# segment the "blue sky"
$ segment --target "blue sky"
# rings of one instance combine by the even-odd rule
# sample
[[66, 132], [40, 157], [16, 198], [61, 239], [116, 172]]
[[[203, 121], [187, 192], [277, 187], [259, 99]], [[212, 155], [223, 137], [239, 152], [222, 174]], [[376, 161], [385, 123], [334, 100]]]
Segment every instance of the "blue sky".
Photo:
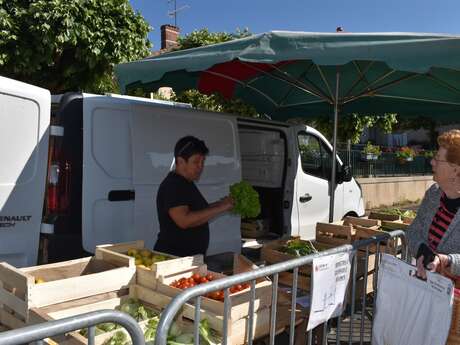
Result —
[[[177, 0], [177, 8], [186, 7], [178, 13], [177, 21], [183, 35], [205, 27], [212, 31], [235, 32], [237, 28], [247, 28], [253, 33], [258, 33], [274, 30], [307, 31], [314, 32], [334, 32], [337, 26], [342, 26], [347, 32], [387, 32], [392, 31], [460, 34], [460, 0], [383, 0], [379, 1], [371, 0], [350, 0], [346, 1], [332, 0], [264, 0], [232, 0], [226, 1], [212, 0]], [[154, 45], [153, 50], [158, 50], [160, 46], [160, 25], [165, 24], [174, 24], [174, 19], [169, 17], [167, 13], [173, 8], [173, 2], [168, 3], [168, 0], [129, 0], [134, 9], [139, 11], [154, 29], [148, 36]]]

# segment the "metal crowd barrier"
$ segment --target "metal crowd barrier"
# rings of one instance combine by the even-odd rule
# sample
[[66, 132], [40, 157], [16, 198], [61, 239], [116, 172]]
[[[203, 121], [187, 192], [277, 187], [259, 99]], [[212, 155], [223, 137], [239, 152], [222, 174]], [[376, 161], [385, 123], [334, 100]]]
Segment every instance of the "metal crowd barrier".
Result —
[[[402, 239], [395, 247], [397, 256], [406, 260], [408, 256], [404, 232], [400, 230], [391, 232], [356, 242], [352, 245], [344, 245], [314, 254], [271, 265], [253, 271], [238, 274], [187, 289], [173, 299], [162, 313], [157, 329], [155, 345], [166, 345], [169, 329], [176, 315], [181, 309], [184, 304], [193, 299], [195, 303], [194, 328], [194, 345], [198, 345], [200, 341], [199, 333], [200, 311], [201, 298], [206, 294], [218, 290], [224, 290], [224, 303], [223, 336], [222, 345], [227, 345], [229, 309], [229, 287], [250, 281], [250, 298], [247, 334], [247, 345], [253, 345], [253, 339], [255, 287], [256, 279], [268, 276], [272, 276], [272, 294], [270, 322], [269, 344], [274, 345], [277, 309], [277, 298], [279, 274], [293, 269], [292, 294], [289, 333], [289, 345], [293, 345], [295, 338], [295, 322], [299, 267], [312, 263], [313, 259], [346, 252], [352, 254], [351, 281], [349, 285], [350, 298], [349, 307], [349, 314], [350, 318], [348, 344], [352, 345], [354, 328], [352, 320], [355, 315], [355, 302], [357, 271], [357, 254], [359, 250], [361, 257], [365, 257], [363, 264], [365, 269], [363, 285], [364, 286], [361, 298], [361, 322], [359, 332], [361, 345], [364, 343], [364, 319], [368, 313], [366, 309], [366, 295], [368, 262], [369, 254], [375, 252], [375, 263], [373, 277], [373, 297], [372, 314], [375, 313], [375, 305], [377, 294], [377, 285], [378, 265], [381, 252], [381, 242], [390, 242], [397, 243], [398, 238]], [[336, 320], [336, 344], [344, 344], [340, 336], [343, 313]], [[328, 328], [328, 321], [322, 325], [323, 329], [321, 344], [326, 344], [326, 340]], [[307, 344], [312, 344], [313, 333], [308, 331]], [[385, 246], [385, 251], [390, 247]], [[370, 249], [371, 245], [373, 249], [371, 253]]]
[[133, 345], [144, 345], [145, 343], [143, 332], [134, 318], [125, 313], [114, 310], [100, 310], [79, 315], [29, 326], [0, 333], [0, 345], [9, 345], [26, 344], [32, 342], [36, 344], [44, 344], [44, 339], [84, 328], [88, 328], [88, 344], [93, 345], [95, 337], [95, 325], [102, 323], [111, 322], [119, 324], [125, 328], [129, 334]]

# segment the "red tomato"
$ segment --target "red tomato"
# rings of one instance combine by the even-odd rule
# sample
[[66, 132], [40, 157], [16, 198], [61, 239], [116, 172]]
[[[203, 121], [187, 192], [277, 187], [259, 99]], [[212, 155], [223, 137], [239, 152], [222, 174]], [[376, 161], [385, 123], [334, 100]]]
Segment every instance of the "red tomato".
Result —
[[208, 273], [206, 276], [206, 278], [209, 282], [210, 281], [214, 280], [214, 275], [212, 273]]
[[200, 274], [196, 273], [192, 275], [193, 280], [198, 283], [201, 277]]
[[218, 291], [214, 291], [210, 293], [209, 294], [209, 298], [217, 300], [218, 298], [219, 300], [219, 296], [220, 296]]
[[201, 277], [200, 279], [200, 283], [207, 283], [208, 281], [209, 280], [205, 277]]
[[240, 291], [244, 289], [242, 285], [241, 284], [237, 284], [236, 287], [237, 291]]
[[221, 290], [217, 292], [218, 300], [223, 301], [224, 299], [224, 292]]

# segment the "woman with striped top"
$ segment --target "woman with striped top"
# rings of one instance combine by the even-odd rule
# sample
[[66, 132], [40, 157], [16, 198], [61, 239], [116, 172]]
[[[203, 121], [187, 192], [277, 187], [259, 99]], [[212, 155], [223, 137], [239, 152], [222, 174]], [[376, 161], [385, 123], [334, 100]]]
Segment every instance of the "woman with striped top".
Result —
[[433, 178], [435, 182], [427, 191], [417, 213], [416, 217], [407, 230], [407, 238], [410, 251], [417, 259], [417, 275], [426, 279], [426, 269], [435, 272], [440, 272], [452, 277], [460, 276], [460, 214], [459, 210], [460, 204], [460, 130], [455, 129], [444, 133], [438, 137], [439, 150], [431, 161], [433, 172]]

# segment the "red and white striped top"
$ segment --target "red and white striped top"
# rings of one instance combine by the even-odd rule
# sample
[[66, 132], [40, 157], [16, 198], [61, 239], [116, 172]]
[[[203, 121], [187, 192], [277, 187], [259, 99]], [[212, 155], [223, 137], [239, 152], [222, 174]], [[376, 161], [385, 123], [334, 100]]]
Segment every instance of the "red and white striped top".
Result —
[[435, 251], [453, 219], [459, 207], [459, 203], [460, 199], [448, 199], [445, 193], [442, 193], [440, 201], [440, 205], [436, 213], [433, 218], [432, 222], [429, 229], [428, 238], [428, 243], [431, 249]]

